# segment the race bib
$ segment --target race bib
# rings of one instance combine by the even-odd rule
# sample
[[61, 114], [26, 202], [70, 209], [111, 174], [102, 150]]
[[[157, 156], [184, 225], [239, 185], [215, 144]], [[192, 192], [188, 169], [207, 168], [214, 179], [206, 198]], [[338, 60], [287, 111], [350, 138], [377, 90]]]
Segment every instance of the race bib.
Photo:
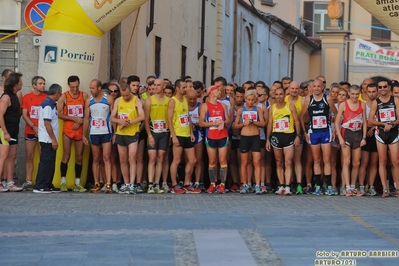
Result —
[[166, 126], [166, 121], [164, 120], [154, 120], [153, 123], [153, 132], [156, 133], [166, 132], [167, 131]]
[[394, 108], [386, 108], [384, 109], [380, 109], [379, 112], [379, 117], [381, 122], [392, 122], [396, 120], [396, 117]]
[[242, 115], [244, 121], [248, 119], [252, 119], [253, 121], [257, 121], [257, 111], [244, 111]]
[[[222, 121], [222, 117], [220, 116], [216, 116], [214, 117], [209, 117], [209, 122], [211, 122]], [[216, 130], [219, 128], [216, 126], [213, 126], [209, 127], [209, 130]]]
[[74, 116], [83, 117], [83, 106], [81, 105], [68, 105], [68, 116]]
[[314, 129], [322, 129], [327, 128], [327, 118], [324, 116], [314, 116], [312, 120], [312, 125]]
[[277, 119], [275, 122], [275, 131], [278, 132], [284, 132], [288, 130], [289, 130], [289, 119], [287, 118], [283, 118], [281, 119]]
[[190, 117], [193, 124], [194, 122], [196, 125], [199, 121], [199, 115], [196, 113], [191, 114]]
[[363, 124], [363, 122], [358, 120], [352, 120], [354, 121], [349, 121], [348, 125], [348, 129], [352, 130], [353, 131], [357, 131], [361, 129]]
[[182, 127], [190, 126], [189, 125], [189, 115], [187, 114], [183, 114], [179, 116], [179, 120]]
[[39, 114], [40, 106], [31, 106], [30, 114], [30, 118], [37, 119], [39, 119]]
[[99, 129], [100, 128], [106, 127], [106, 120], [103, 118], [92, 118], [91, 123], [91, 127]]
[[129, 115], [126, 113], [118, 113], [118, 119], [127, 120], [129, 120]]

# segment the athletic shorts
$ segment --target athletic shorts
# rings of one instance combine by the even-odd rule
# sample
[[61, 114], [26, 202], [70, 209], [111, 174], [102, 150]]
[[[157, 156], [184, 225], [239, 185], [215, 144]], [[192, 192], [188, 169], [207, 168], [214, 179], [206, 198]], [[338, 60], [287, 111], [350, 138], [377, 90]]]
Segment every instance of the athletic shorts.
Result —
[[91, 144], [96, 145], [100, 145], [104, 143], [107, 143], [112, 141], [112, 133], [108, 133], [110, 134], [93, 135], [89, 135], [89, 139], [91, 143]]
[[367, 137], [366, 140], [366, 145], [362, 146], [361, 149], [362, 151], [371, 152], [377, 152], [377, 149], [376, 140], [374, 136], [370, 136], [372, 137]]
[[341, 131], [341, 133], [345, 143], [345, 145], [353, 149], [356, 149], [360, 147], [360, 143], [362, 140], [363, 135], [362, 130], [354, 131], [347, 129], [342, 128]]
[[380, 128], [376, 128], [375, 131], [375, 138], [378, 142], [389, 145], [390, 144], [394, 144], [398, 142], [399, 140], [399, 133], [397, 129], [392, 130], [388, 132], [383, 132], [385, 131], [378, 129]]
[[291, 133], [281, 133], [275, 132], [271, 134], [271, 138], [270, 141], [272, 147], [276, 149], [281, 149], [289, 147], [294, 145], [295, 137], [296, 139], [296, 134], [295, 132]]
[[17, 133], [16, 135], [14, 134], [10, 134], [10, 138], [13, 140], [7, 141], [4, 139], [4, 133], [2, 129], [0, 129], [0, 144], [5, 145], [17, 145], [18, 143], [18, 137]]
[[170, 137], [169, 132], [153, 133], [152, 131], [152, 137], [154, 138], [155, 142], [155, 146], [153, 147], [152, 148], [149, 144], [148, 146], [148, 141], [150, 138], [147, 139], [147, 149], [150, 150], [161, 150], [166, 151], [168, 147]]
[[205, 143], [207, 147], [215, 149], [222, 148], [228, 146], [229, 142], [229, 137], [227, 137], [217, 140], [206, 138], [205, 139]]
[[141, 142], [143, 140], [147, 140], [148, 136], [146, 130], [142, 130], [141, 132], [140, 130], [139, 137], [138, 141]]
[[194, 143], [195, 145], [199, 143], [203, 140], [203, 131], [200, 129], [193, 131], [193, 136], [194, 134], [195, 139]]
[[69, 139], [73, 140], [78, 141], [82, 140], [83, 128], [84, 127], [80, 127], [79, 129], [75, 131], [73, 130], [64, 131], [63, 134], [69, 138]]
[[266, 145], [266, 140], [262, 140], [261, 138], [260, 143], [260, 145], [261, 149], [265, 149]]
[[326, 144], [331, 143], [332, 139], [332, 135], [329, 128], [325, 130], [316, 132], [309, 132], [309, 136], [310, 142], [311, 145]]
[[25, 140], [38, 140], [38, 137], [34, 134], [26, 134], [25, 136]]
[[191, 137], [185, 137], [177, 136], [177, 138], [179, 142], [180, 147], [182, 147], [184, 149], [189, 149], [194, 147], [194, 142], [191, 142]]
[[239, 149], [240, 145], [240, 139], [231, 139], [231, 144], [232, 142], [231, 149], [234, 150]]
[[260, 139], [259, 135], [249, 136], [245, 136], [241, 135], [240, 144], [239, 148], [241, 153], [248, 153], [249, 151], [256, 152], [260, 152], [261, 150], [261, 146]]
[[128, 146], [133, 143], [137, 142], [139, 138], [139, 134], [138, 133], [133, 136], [119, 135], [117, 133], [116, 138], [116, 143], [119, 145], [124, 146]]

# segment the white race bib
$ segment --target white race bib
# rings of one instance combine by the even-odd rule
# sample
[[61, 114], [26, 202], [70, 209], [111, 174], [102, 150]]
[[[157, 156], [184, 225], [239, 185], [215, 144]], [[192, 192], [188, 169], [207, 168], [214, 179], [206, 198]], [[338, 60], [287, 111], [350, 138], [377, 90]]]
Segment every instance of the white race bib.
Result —
[[312, 124], [314, 129], [322, 129], [327, 128], [327, 120], [326, 116], [314, 116], [312, 119]]
[[248, 119], [250, 119], [254, 121], [257, 121], [257, 111], [244, 111], [242, 115], [244, 121]]
[[83, 117], [83, 106], [81, 105], [68, 105], [68, 116], [74, 116]]
[[394, 108], [384, 108], [379, 110], [379, 117], [381, 122], [392, 122], [396, 120], [396, 117]]
[[154, 120], [153, 123], [153, 132], [156, 133], [166, 132], [167, 131], [166, 126], [166, 121], [164, 120]]
[[179, 120], [182, 127], [190, 126], [189, 125], [189, 115], [187, 114], [183, 114], [179, 116]]
[[127, 120], [129, 120], [129, 116], [128, 113], [118, 113], [118, 119]]
[[284, 132], [288, 130], [289, 128], [289, 119], [287, 118], [283, 118], [281, 119], [277, 119], [275, 122], [275, 131], [278, 132]]
[[91, 123], [91, 127], [98, 129], [106, 127], [106, 119], [102, 118], [92, 118]]
[[[211, 122], [222, 121], [222, 117], [220, 116], [216, 116], [214, 117], [209, 117], [209, 122]], [[213, 126], [209, 127], [209, 130], [216, 130], [219, 128], [216, 126]]]
[[30, 118], [39, 119], [39, 114], [40, 106], [31, 106], [30, 114]]

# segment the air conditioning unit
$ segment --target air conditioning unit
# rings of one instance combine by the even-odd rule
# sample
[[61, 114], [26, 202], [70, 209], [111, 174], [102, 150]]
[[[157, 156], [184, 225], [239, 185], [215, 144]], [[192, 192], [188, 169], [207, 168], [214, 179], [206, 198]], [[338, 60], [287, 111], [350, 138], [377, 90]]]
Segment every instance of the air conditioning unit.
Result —
[[1, 2], [0, 15], [0, 30], [8, 30], [15, 31], [21, 29], [21, 1], [9, 0], [2, 0]]
[[273, 0], [260, 0], [261, 4], [263, 5], [272, 6], [276, 5]]

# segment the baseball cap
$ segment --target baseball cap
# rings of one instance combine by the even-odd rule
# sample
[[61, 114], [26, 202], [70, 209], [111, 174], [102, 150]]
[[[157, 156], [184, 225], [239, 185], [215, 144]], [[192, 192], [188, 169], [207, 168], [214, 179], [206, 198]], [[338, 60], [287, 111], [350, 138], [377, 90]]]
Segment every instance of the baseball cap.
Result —
[[211, 93], [212, 92], [219, 89], [219, 87], [217, 86], [211, 86], [208, 90], [207, 96], [208, 94], [208, 97]]

